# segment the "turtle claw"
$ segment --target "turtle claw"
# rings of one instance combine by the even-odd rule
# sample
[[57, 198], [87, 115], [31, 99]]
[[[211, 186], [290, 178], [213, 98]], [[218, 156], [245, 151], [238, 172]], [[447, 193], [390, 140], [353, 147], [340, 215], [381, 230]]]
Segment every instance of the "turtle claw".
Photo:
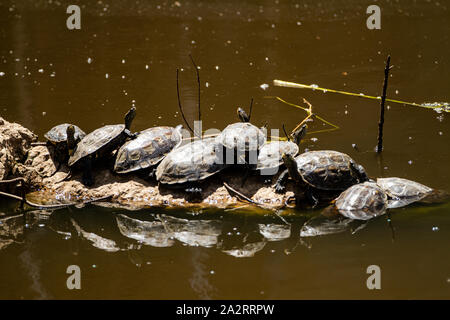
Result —
[[285, 193], [286, 189], [286, 187], [282, 185], [277, 183], [275, 186], [275, 191], [278, 195], [279, 194]]

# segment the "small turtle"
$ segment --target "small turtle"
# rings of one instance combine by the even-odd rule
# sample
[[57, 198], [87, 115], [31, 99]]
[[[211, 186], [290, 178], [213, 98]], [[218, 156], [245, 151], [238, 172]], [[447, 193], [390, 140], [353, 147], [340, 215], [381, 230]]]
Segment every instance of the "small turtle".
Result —
[[368, 181], [368, 178], [363, 167], [355, 163], [354, 160], [344, 153], [330, 150], [324, 150], [322, 151], [310, 151], [300, 155], [295, 158], [288, 154], [282, 154], [283, 162], [287, 168], [279, 177], [275, 187], [276, 192], [280, 193], [284, 192], [286, 183], [289, 177], [294, 180], [297, 186], [303, 188], [307, 196], [316, 205], [318, 201], [314, 194], [314, 190], [320, 190], [336, 192], [344, 190], [355, 184]]
[[302, 139], [306, 133], [307, 127], [308, 126], [304, 125], [291, 134], [292, 142], [291, 140], [285, 141], [272, 141], [267, 143], [259, 150], [258, 161], [256, 169], [260, 171], [261, 175], [273, 175], [277, 173], [280, 167], [283, 163], [282, 154], [288, 154], [294, 157], [298, 154], [299, 150], [299, 146]]
[[173, 149], [179, 146], [182, 143], [181, 124], [175, 128], [165, 126], [149, 128], [138, 133], [136, 139], [126, 142], [118, 151], [114, 167], [114, 171], [118, 173], [127, 173], [143, 169], [148, 169], [156, 165]]
[[[110, 156], [112, 152], [124, 143], [127, 138], [133, 138], [137, 135], [131, 133], [130, 130], [131, 124], [136, 114], [136, 108], [132, 107], [125, 115], [125, 124], [107, 125], [97, 129], [87, 135], [78, 143], [76, 151], [69, 159], [68, 163], [72, 170], [73, 166], [80, 165], [83, 169], [83, 176], [82, 181], [84, 185], [89, 186], [93, 185], [94, 181], [91, 173], [92, 161], [96, 159]], [[71, 174], [69, 173], [65, 179]]]
[[201, 188], [197, 186], [199, 182], [223, 170], [227, 166], [221, 161], [220, 146], [216, 143], [214, 138], [205, 138], [207, 139], [197, 140], [172, 150], [159, 164], [156, 171], [156, 178], [159, 183], [167, 186], [178, 187], [184, 187], [186, 192], [198, 194], [201, 192]]
[[341, 215], [354, 220], [367, 220], [384, 214], [388, 206], [388, 196], [375, 182], [365, 182], [358, 184], [352, 186], [343, 192], [341, 194], [335, 201], [335, 206]]
[[[224, 149], [226, 157], [225, 163], [233, 162], [231, 163], [246, 164], [244, 163], [255, 165], [257, 164], [259, 151], [266, 142], [266, 135], [262, 130], [249, 122], [249, 118], [243, 109], [238, 108], [237, 113], [242, 122], [234, 123], [227, 126], [216, 138], [216, 142], [222, 145]], [[229, 154], [233, 155], [233, 159], [229, 159]], [[236, 157], [234, 157], [235, 151], [236, 153]]]
[[58, 169], [60, 164], [67, 161], [70, 156], [74, 153], [75, 148], [79, 141], [85, 137], [85, 132], [81, 130], [78, 126], [66, 123], [55, 126], [50, 129], [44, 136], [47, 140], [50, 145], [54, 146], [55, 150], [55, 157], [58, 162]]
[[389, 178], [378, 178], [376, 182], [387, 194], [389, 197], [389, 201], [388, 208], [396, 208], [405, 206], [414, 202], [419, 201], [433, 193], [433, 189], [419, 183], [406, 179], [394, 177]]

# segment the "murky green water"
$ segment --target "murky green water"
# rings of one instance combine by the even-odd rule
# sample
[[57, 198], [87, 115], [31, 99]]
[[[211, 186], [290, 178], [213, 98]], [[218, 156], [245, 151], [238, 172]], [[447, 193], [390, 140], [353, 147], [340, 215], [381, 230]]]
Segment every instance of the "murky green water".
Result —
[[[373, 95], [380, 95], [385, 57], [391, 53], [393, 67], [387, 95], [392, 98], [415, 102], [449, 101], [450, 47], [450, 26], [447, 2], [416, 1], [406, 4], [388, 1], [379, 1], [382, 12], [382, 29], [374, 32], [366, 28], [367, 1], [227, 1], [152, 2], [104, 0], [82, 4], [82, 30], [69, 31], [66, 27], [68, 1], [1, 1], [0, 6], [0, 114], [8, 120], [23, 124], [42, 136], [52, 125], [69, 121], [88, 131], [109, 123], [118, 123], [132, 104], [139, 110], [132, 129], [140, 130], [156, 125], [176, 125], [182, 122], [177, 107], [175, 70], [181, 68], [182, 99], [189, 121], [196, 117], [196, 80], [188, 55], [192, 54], [201, 69], [203, 127], [221, 129], [235, 120], [235, 106], [248, 106], [251, 97], [255, 99], [253, 123], [262, 124], [268, 122], [270, 128], [293, 127], [306, 115], [301, 111], [264, 96], [278, 96], [297, 104], [303, 96], [312, 103], [317, 113], [341, 128], [337, 131], [309, 134], [303, 147], [311, 149], [334, 149], [347, 153], [364, 166], [371, 176], [397, 176], [412, 179], [435, 188], [449, 190], [450, 158], [448, 116], [429, 110], [389, 104], [385, 126], [385, 150], [381, 160], [374, 155], [379, 107], [376, 101], [303, 90], [272, 87], [272, 79], [279, 79]], [[450, 204], [408, 207], [391, 211], [393, 231], [383, 216], [364, 225], [349, 225], [340, 233], [300, 239], [301, 226], [318, 212], [298, 212], [288, 218], [291, 225], [287, 230], [274, 215], [260, 216], [242, 215], [237, 211], [204, 212], [196, 215], [155, 209], [136, 213], [93, 207], [14, 216], [15, 204], [2, 200], [0, 211], [11, 217], [0, 224], [0, 298], [166, 298], [450, 298], [450, 260], [448, 245], [450, 234]], [[79, 265], [82, 273], [82, 289], [71, 291], [66, 286], [68, 265]], [[367, 290], [368, 265], [380, 265], [382, 290]], [[96, 234], [91, 241], [77, 234], [71, 218], [86, 232]], [[316, 121], [310, 131], [326, 128]], [[132, 225], [142, 225], [138, 232], [129, 231]], [[106, 243], [111, 253], [104, 250], [105, 239], [114, 240]]]

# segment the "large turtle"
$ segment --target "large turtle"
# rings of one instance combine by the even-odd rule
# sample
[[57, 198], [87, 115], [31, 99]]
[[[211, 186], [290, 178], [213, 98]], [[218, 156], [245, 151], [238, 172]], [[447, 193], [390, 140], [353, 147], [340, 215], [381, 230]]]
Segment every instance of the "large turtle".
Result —
[[156, 178], [159, 183], [168, 186], [185, 188], [186, 192], [198, 194], [202, 191], [198, 184], [199, 182], [223, 170], [226, 166], [223, 162], [221, 156], [221, 147], [216, 142], [214, 138], [208, 138], [197, 140], [172, 150], [159, 164], [156, 171]]
[[258, 156], [260, 148], [266, 143], [266, 134], [259, 128], [249, 122], [250, 119], [243, 109], [238, 108], [237, 113], [242, 122], [239, 122], [228, 125], [216, 138], [216, 142], [222, 145], [224, 149], [224, 153], [226, 157], [225, 162], [228, 164], [245, 164], [256, 165], [258, 161]]
[[[148, 169], [155, 166], [173, 149], [179, 146], [182, 143], [181, 124], [175, 128], [164, 126], [149, 128], [138, 133], [136, 139], [126, 142], [118, 151], [114, 167], [114, 171], [118, 173], [127, 173], [143, 169]], [[153, 175], [153, 171], [149, 173]]]
[[360, 220], [367, 220], [375, 217], [384, 214], [388, 206], [388, 196], [375, 182], [365, 182], [358, 184], [352, 186], [343, 192], [341, 194], [335, 201], [335, 206], [341, 215], [351, 219]]
[[284, 192], [286, 183], [289, 177], [294, 180], [297, 186], [304, 190], [309, 199], [316, 205], [318, 200], [315, 194], [314, 190], [320, 190], [336, 192], [344, 190], [355, 184], [368, 181], [368, 178], [363, 167], [355, 163], [353, 159], [344, 153], [330, 150], [323, 150], [321, 151], [311, 151], [301, 154], [295, 158], [288, 154], [282, 154], [283, 162], [287, 168], [280, 176], [275, 186], [276, 192], [280, 193]]
[[91, 186], [94, 182], [91, 171], [92, 161], [96, 159], [106, 157], [111, 155], [113, 151], [123, 144], [127, 138], [133, 138], [137, 135], [130, 133], [130, 128], [133, 120], [136, 114], [136, 108], [132, 107], [126, 114], [124, 120], [125, 124], [107, 125], [97, 129], [87, 135], [78, 143], [76, 151], [69, 159], [68, 165], [72, 168], [79, 165], [83, 168], [83, 175], [82, 182], [87, 186]]
[[387, 194], [389, 198], [388, 208], [396, 208], [405, 206], [414, 202], [419, 201], [432, 194], [434, 190], [428, 187], [417, 182], [406, 179], [396, 177], [392, 177], [388, 178], [378, 178], [376, 182]]
[[55, 157], [58, 163], [57, 172], [60, 165], [68, 160], [70, 156], [74, 153], [76, 146], [80, 140], [86, 136], [85, 132], [75, 125], [67, 123], [63, 123], [53, 127], [48, 132], [43, 135], [47, 140], [49, 144], [53, 146], [55, 151]]
[[294, 156], [298, 154], [299, 150], [299, 146], [302, 139], [306, 133], [307, 127], [308, 126], [304, 125], [295, 131], [290, 135], [293, 140], [283, 141], [274, 141], [268, 142], [259, 150], [258, 161], [256, 168], [256, 170], [259, 170], [261, 175], [273, 175], [277, 173], [280, 167], [283, 163], [282, 154], [288, 154]]

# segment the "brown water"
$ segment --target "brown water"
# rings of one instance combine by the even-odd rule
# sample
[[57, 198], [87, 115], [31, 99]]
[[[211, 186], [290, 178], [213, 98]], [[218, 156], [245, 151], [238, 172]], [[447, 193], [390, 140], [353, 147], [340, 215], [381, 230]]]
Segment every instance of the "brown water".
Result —
[[[450, 128], [447, 115], [419, 108], [389, 104], [385, 125], [385, 150], [381, 160], [374, 155], [379, 108], [377, 101], [304, 90], [272, 87], [273, 78], [378, 96], [380, 95], [385, 57], [391, 53], [393, 67], [389, 81], [388, 98], [417, 102], [449, 101], [450, 47], [450, 25], [448, 4], [443, 1], [377, 2], [382, 10], [382, 29], [375, 31], [366, 29], [366, 9], [371, 1], [184, 1], [174, 2], [118, 1], [86, 1], [82, 8], [81, 30], [69, 31], [66, 27], [66, 1], [25, 1], [0, 2], [0, 114], [8, 120], [22, 123], [41, 136], [53, 125], [64, 122], [75, 123], [88, 132], [104, 124], [119, 123], [128, 108], [134, 104], [139, 112], [132, 129], [140, 130], [156, 125], [176, 125], [182, 122], [177, 108], [175, 68], [184, 68], [180, 75], [182, 100], [189, 122], [196, 117], [196, 80], [188, 55], [192, 54], [201, 70], [203, 128], [221, 128], [236, 120], [235, 109], [238, 105], [247, 107], [251, 98], [255, 99], [253, 123], [268, 122], [270, 128], [293, 127], [306, 115], [301, 111], [264, 96], [278, 96], [297, 104], [303, 96], [313, 104], [315, 112], [341, 128], [337, 131], [309, 134], [303, 147], [311, 149], [335, 149], [347, 153], [364, 166], [371, 176], [397, 176], [412, 179], [435, 188], [449, 190]], [[243, 215], [236, 211], [192, 212], [167, 212], [158, 209], [139, 212], [125, 212], [95, 207], [22, 215], [2, 221], [0, 228], [0, 245], [11, 239], [16, 241], [0, 250], [0, 298], [287, 298], [450, 298], [450, 259], [448, 247], [450, 236], [450, 204], [414, 206], [390, 211], [393, 231], [383, 216], [364, 225], [351, 225], [341, 233], [309, 238], [299, 237], [301, 226], [319, 211], [296, 212], [288, 218], [291, 225], [287, 231], [273, 215]], [[119, 213], [143, 221], [155, 221], [156, 230], [142, 229], [133, 236], [117, 227]], [[84, 230], [114, 241], [117, 252], [108, 252], [77, 236], [70, 217]], [[81, 290], [67, 290], [68, 265], [78, 265], [81, 269]], [[367, 290], [368, 265], [378, 265], [381, 269], [381, 290]], [[15, 215], [15, 204], [1, 200], [0, 210], [7, 215]], [[310, 126], [311, 131], [325, 128], [318, 121]], [[239, 248], [241, 255], [253, 250], [253, 257], [236, 257]], [[268, 227], [279, 235], [275, 239], [267, 234]]]

